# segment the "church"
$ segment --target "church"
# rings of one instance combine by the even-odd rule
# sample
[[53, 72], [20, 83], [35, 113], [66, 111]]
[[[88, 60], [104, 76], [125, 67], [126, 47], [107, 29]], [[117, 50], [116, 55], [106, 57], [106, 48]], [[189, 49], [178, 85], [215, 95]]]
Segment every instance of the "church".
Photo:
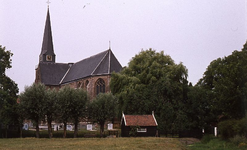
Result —
[[68, 85], [72, 88], [81, 88], [85, 89], [88, 93], [91, 100], [100, 93], [110, 92], [110, 80], [112, 72], [121, 72], [122, 67], [110, 48], [108, 50], [102, 51], [88, 58], [86, 58], [74, 63], [56, 63], [56, 56], [53, 47], [51, 24], [49, 9], [48, 7], [43, 38], [43, 41], [40, 55], [39, 56], [39, 63], [36, 69], [36, 74], [35, 83], [43, 83], [46, 87], [51, 88], [59, 89], [64, 86]]

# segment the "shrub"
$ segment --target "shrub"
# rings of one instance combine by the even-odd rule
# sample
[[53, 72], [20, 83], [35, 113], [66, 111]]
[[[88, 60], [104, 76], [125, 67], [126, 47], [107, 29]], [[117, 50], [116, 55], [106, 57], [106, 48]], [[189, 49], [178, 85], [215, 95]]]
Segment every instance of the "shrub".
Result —
[[230, 141], [234, 144], [238, 146], [240, 143], [247, 143], [247, 140], [245, 136], [235, 135], [237, 136], [235, 136], [232, 138], [230, 138]]
[[238, 124], [239, 126], [239, 130], [238, 134], [246, 137], [247, 139], [247, 117], [246, 117], [242, 119], [241, 119]]
[[205, 144], [211, 141], [211, 140], [216, 138], [214, 135], [210, 134], [205, 134], [202, 138], [201, 142]]
[[247, 137], [247, 119], [246, 117], [240, 120], [237, 120], [233, 119], [220, 122], [218, 126], [219, 128], [220, 133], [222, 138], [225, 139], [233, 138], [234, 136], [239, 135]]
[[233, 138], [236, 134], [237, 136], [238, 130], [237, 132], [238, 128], [237, 120], [231, 119], [233, 120], [228, 120], [220, 122], [218, 125], [219, 131], [220, 133], [222, 138], [225, 139]]

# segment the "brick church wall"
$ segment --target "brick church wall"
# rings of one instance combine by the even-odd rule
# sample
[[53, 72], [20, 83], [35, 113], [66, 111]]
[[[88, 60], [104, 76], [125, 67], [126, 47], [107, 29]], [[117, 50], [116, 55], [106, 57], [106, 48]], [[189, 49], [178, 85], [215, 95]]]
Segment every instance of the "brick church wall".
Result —
[[72, 88], [82, 88], [86, 90], [88, 92], [90, 99], [91, 100], [96, 97], [97, 93], [96, 92], [96, 84], [97, 80], [102, 79], [104, 80], [105, 84], [105, 93], [110, 92], [110, 75], [102, 75], [100, 76], [93, 76], [85, 78], [72, 82], [71, 82], [67, 84], [63, 84], [62, 87], [67, 85], [71, 87]]

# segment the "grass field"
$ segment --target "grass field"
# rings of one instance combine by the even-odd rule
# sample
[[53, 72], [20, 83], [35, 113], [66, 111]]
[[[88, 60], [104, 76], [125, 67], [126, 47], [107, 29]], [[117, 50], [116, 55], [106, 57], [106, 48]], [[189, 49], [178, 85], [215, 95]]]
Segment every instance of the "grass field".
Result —
[[14, 138], [12, 139], [0, 139], [0, 149], [3, 150], [15, 150], [26, 149], [24, 150], [33, 149], [37, 150], [48, 149], [50, 150], [55, 149], [59, 149], [74, 150], [72, 149], [95, 150], [114, 150], [121, 149], [132, 150], [130, 149], [141, 150], [145, 149], [148, 150], [152, 150], [156, 149], [157, 150], [161, 149], [164, 150], [164, 149], [171, 150], [184, 150], [186, 149], [186, 145], [181, 142], [178, 138], [75, 138], [77, 139], [69, 138], [64, 139], [60, 138], [55, 138], [51, 139], [43, 138], [39, 139], [33, 138]]
[[81, 149], [86, 150], [165, 150], [224, 150], [247, 150], [247, 144], [241, 146], [241, 147], [237, 146], [232, 143], [225, 141], [223, 141], [217, 138], [213, 139], [206, 143], [201, 142], [197, 139], [191, 138], [167, 138], [163, 137], [157, 138], [151, 137], [147, 138], [148, 137], [144, 138], [64, 138], [66, 139], [60, 138], [51, 138], [53, 139], [43, 138], [38, 139], [36, 138], [16, 138], [0, 139], [0, 150], [29, 150], [33, 149], [38, 150], [48, 149], [50, 150], [54, 149], [65, 150], [72, 150], [76, 149], [77, 150]]

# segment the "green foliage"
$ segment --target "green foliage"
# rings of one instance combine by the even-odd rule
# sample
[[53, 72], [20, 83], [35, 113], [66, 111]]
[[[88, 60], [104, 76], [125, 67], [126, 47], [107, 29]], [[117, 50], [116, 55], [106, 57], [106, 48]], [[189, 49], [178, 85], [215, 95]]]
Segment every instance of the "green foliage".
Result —
[[80, 89], [73, 89], [67, 86], [60, 89], [58, 92], [54, 89], [46, 89], [45, 85], [39, 83], [35, 84], [35, 82], [32, 86], [26, 87], [24, 92], [20, 96], [20, 102], [19, 113], [23, 115], [22, 118], [29, 119], [33, 120], [36, 127], [37, 133], [37, 137], [39, 137], [39, 127], [38, 125], [40, 121], [47, 120], [49, 137], [51, 138], [52, 136], [51, 121], [59, 121], [64, 123], [64, 137], [66, 137], [66, 126], [68, 121], [72, 121], [75, 125], [75, 130], [74, 137], [78, 136], [77, 135], [77, 126], [81, 118], [86, 118], [87, 114], [88, 99], [87, 94], [84, 90]]
[[206, 143], [201, 143], [203, 142], [196, 143], [192, 145], [189, 145], [189, 150], [227, 150], [240, 149], [232, 143], [216, 138], [215, 139], [211, 139], [210, 141]]
[[82, 89], [76, 89], [75, 88], [74, 95], [71, 99], [72, 103], [71, 103], [72, 105], [70, 106], [74, 109], [71, 109], [71, 118], [75, 126], [74, 137], [78, 136], [77, 135], [78, 129], [78, 123], [80, 122], [81, 118], [86, 118], [88, 116], [87, 109], [88, 104], [89, 100], [88, 97], [87, 92]]
[[[0, 45], [0, 126], [3, 126], [7, 129], [9, 125], [18, 124], [17, 102], [17, 98], [18, 88], [16, 83], [7, 76], [6, 76], [5, 72], [7, 68], [8, 69], [12, 67], [11, 64], [11, 57], [13, 54], [8, 50]], [[7, 138], [7, 133], [6, 136]]]
[[246, 112], [247, 106], [247, 50], [246, 48], [247, 42], [242, 50], [243, 51], [235, 51], [230, 55], [226, 57], [217, 59], [211, 62], [204, 74], [204, 77], [199, 81], [198, 85], [206, 89], [211, 91], [213, 94], [213, 98], [211, 99], [212, 109], [213, 113], [217, 116], [223, 116], [226, 118], [231, 119], [235, 118], [236, 119], [240, 119], [244, 117]]
[[95, 121], [100, 124], [100, 127], [101, 135], [104, 131], [104, 125], [106, 120], [113, 119], [116, 115], [116, 108], [117, 100], [115, 96], [114, 96], [110, 93], [101, 93], [94, 99], [93, 99], [90, 105], [89, 109], [90, 113], [90, 117]]
[[44, 113], [46, 117], [48, 125], [48, 128], [49, 138], [53, 137], [52, 136], [52, 124], [51, 124], [53, 120], [54, 116], [55, 118], [57, 99], [57, 91], [54, 89], [47, 89], [46, 92], [46, 99], [45, 97], [43, 105], [44, 109], [45, 112]]
[[223, 139], [228, 139], [232, 138], [237, 135], [244, 136], [246, 136], [247, 135], [246, 128], [247, 128], [246, 126], [247, 118], [244, 118], [240, 120], [230, 119], [232, 120], [227, 120], [223, 121], [218, 124], [220, 134]]
[[110, 85], [112, 93], [118, 97], [119, 101], [119, 115], [123, 110], [125, 114], [149, 114], [153, 111], [155, 111], [155, 115], [160, 129], [164, 131], [177, 131], [181, 129], [185, 128], [188, 123], [186, 118], [185, 111], [184, 103], [187, 98], [187, 70], [185, 66], [181, 63], [176, 65], [169, 55], [164, 55], [163, 51], [159, 53], [155, 52], [155, 50], [149, 49], [150, 50], [142, 51], [137, 55], [129, 62], [129, 66], [125, 68], [119, 73], [113, 73], [111, 79]]
[[29, 87], [25, 87], [25, 91], [20, 94], [20, 106], [23, 111], [23, 115], [24, 115], [26, 119], [30, 119], [34, 121], [36, 125], [36, 136], [38, 139], [39, 135], [39, 127], [38, 125], [41, 120], [44, 119], [45, 114], [47, 106], [43, 104], [46, 104], [47, 95], [46, 93], [46, 89], [45, 85], [39, 83], [39, 84], [34, 83], [33, 85]]
[[212, 120], [216, 120], [216, 118], [214, 118], [214, 116], [211, 111], [211, 105], [210, 100], [212, 99], [212, 95], [211, 91], [208, 90], [199, 86], [189, 86], [188, 93], [188, 99], [187, 99], [185, 107], [186, 107], [186, 111], [189, 123], [189, 127], [192, 128], [205, 128], [206, 125], [211, 123]]
[[73, 89], [68, 86], [64, 86], [66, 87], [61, 88], [58, 93], [57, 111], [56, 114], [57, 112], [58, 121], [59, 121], [63, 122], [64, 126], [64, 137], [65, 139], [67, 130], [66, 132], [67, 123], [70, 121], [71, 117], [71, 113], [73, 108], [72, 106], [73, 104], [71, 99], [74, 99], [75, 96], [74, 89]]
[[206, 136], [205, 134], [201, 140], [202, 143], [205, 144], [210, 142], [212, 140], [217, 138], [213, 135], [211, 134], [206, 134]]
[[230, 142], [236, 145], [237, 146], [242, 143], [243, 143], [247, 144], [247, 138], [244, 136], [237, 135], [232, 138], [230, 138]]
[[5, 74], [6, 69], [8, 69], [12, 67], [11, 64], [11, 60], [12, 62], [11, 57], [13, 56], [13, 52], [12, 54], [11, 51], [5, 49], [7, 48], [3, 47], [2, 46], [1, 44], [0, 47], [0, 76], [6, 75]]

